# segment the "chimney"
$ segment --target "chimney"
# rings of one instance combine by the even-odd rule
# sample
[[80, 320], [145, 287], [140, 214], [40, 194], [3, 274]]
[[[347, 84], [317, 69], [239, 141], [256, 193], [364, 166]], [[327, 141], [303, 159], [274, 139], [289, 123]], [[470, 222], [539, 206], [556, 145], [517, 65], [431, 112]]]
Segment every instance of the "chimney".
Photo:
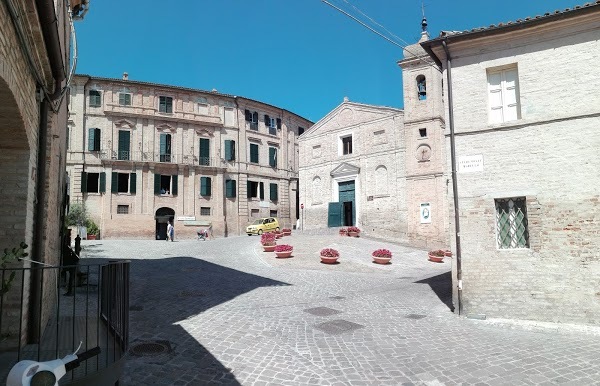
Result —
[[128, 80], [128, 73], [126, 72], [124, 72], [122, 78], [124, 80]]

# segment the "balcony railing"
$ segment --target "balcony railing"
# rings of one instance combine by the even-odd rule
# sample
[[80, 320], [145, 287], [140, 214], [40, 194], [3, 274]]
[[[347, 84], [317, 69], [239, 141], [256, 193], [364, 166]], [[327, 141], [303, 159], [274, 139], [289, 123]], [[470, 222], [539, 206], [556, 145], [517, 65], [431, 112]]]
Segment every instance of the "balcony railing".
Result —
[[226, 162], [220, 158], [212, 157], [199, 157], [190, 155], [172, 154], [166, 154], [147, 152], [134, 152], [124, 151], [102, 150], [100, 151], [91, 153], [96, 153], [101, 160], [122, 161], [149, 162], [171, 163], [178, 164], [196, 165], [210, 167], [226, 167]]
[[[81, 352], [97, 346], [102, 350], [99, 355], [84, 362], [65, 376], [61, 384], [77, 383], [86, 385], [103, 384], [109, 379], [112, 385], [118, 380], [121, 366], [128, 348], [129, 324], [129, 275], [130, 263], [126, 261], [98, 264], [80, 264], [77, 270], [76, 266], [20, 268], [0, 270], [2, 281], [15, 272], [15, 278], [9, 291], [0, 297], [0, 379], [5, 379], [11, 368], [20, 360], [49, 361], [73, 353], [81, 343]], [[72, 283], [64, 282], [65, 287], [70, 287], [71, 296], [63, 296], [60, 286], [63, 278], [74, 272]]]

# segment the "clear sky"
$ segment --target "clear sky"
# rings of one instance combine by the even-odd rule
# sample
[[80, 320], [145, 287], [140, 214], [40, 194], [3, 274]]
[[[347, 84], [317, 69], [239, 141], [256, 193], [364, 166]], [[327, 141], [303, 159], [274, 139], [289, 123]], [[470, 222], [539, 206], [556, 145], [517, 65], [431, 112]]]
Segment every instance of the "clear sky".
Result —
[[[78, 49], [77, 73], [119, 79], [125, 71], [129, 73], [129, 79], [208, 90], [251, 98], [289, 110], [315, 122], [341, 103], [345, 95], [356, 102], [402, 108], [402, 80], [397, 61], [402, 58], [402, 49], [386, 41], [320, 0], [90, 0], [90, 10], [83, 21], [76, 22]], [[441, 30], [462, 30], [481, 27], [580, 5], [586, 1], [568, 0], [424, 0], [431, 38], [437, 36]], [[357, 8], [398, 37], [411, 44], [418, 40], [421, 30], [421, 0], [327, 0], [332, 4], [366, 21], [353, 7]]]

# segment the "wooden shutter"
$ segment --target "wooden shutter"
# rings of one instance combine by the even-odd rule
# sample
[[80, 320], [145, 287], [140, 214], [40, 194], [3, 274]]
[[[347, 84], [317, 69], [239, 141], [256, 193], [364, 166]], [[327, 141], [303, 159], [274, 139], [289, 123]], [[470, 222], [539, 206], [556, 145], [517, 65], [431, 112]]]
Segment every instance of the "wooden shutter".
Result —
[[281, 130], [282, 126], [282, 122], [280, 118], [277, 118], [276, 121], [277, 129], [280, 130]]
[[277, 201], [278, 199], [278, 184], [274, 183], [270, 183], [270, 200], [273, 201]]
[[202, 165], [210, 165], [210, 140], [207, 138], [200, 138], [199, 143], [199, 164]]
[[82, 193], [86, 193], [87, 191], [87, 173], [85, 172], [81, 172], [81, 191]]
[[100, 149], [101, 132], [99, 128], [97, 128], [95, 129], [94, 140], [94, 147], [95, 151], [99, 151]]
[[166, 101], [165, 97], [161, 96], [159, 98], [159, 112], [166, 112]]
[[201, 179], [200, 194], [203, 196], [211, 196], [211, 178], [209, 177], [201, 177]]
[[342, 225], [342, 215], [343, 203], [339, 202], [330, 202], [328, 208], [328, 227], [337, 227]]
[[136, 192], [136, 173], [130, 173], [129, 181], [130, 185], [130, 194], [135, 194]]
[[96, 132], [94, 128], [89, 128], [88, 131], [88, 151], [95, 151], [95, 134]]
[[105, 172], [101, 172], [99, 176], [99, 192], [101, 193], [105, 193], [106, 191], [106, 174]]
[[265, 125], [266, 127], [270, 127], [270, 119], [269, 115], [264, 114], [266, 115], [264, 115]]
[[264, 188], [264, 184], [265, 183], [261, 182], [259, 184], [260, 195], [260, 199], [263, 200], [264, 200], [265, 196]]
[[247, 181], [247, 198], [252, 198], [252, 181]]
[[161, 176], [160, 174], [154, 174], [154, 194], [156, 195], [160, 194], [161, 186], [160, 188]]
[[173, 109], [173, 100], [171, 97], [167, 97], [165, 98], [165, 102], [166, 112], [168, 113], [172, 113]]
[[250, 162], [254, 163], [258, 163], [259, 161], [259, 149], [257, 144], [250, 144]]
[[253, 121], [252, 120], [252, 112], [251, 114], [250, 110], [246, 109], [245, 112], [245, 120], [249, 122]]
[[166, 137], [168, 135], [164, 133], [161, 133], [160, 136], [160, 155], [166, 155], [167, 141]]
[[269, 165], [272, 167], [276, 167], [277, 163], [277, 149], [273, 147], [270, 147], [269, 150]]
[[234, 180], [226, 180], [226, 197], [228, 198], [232, 198], [236, 197], [236, 181]]
[[225, 160], [228, 161], [234, 161], [235, 159], [235, 141], [231, 140], [226, 140], [225, 143]]
[[171, 180], [172, 184], [171, 193], [174, 197], [175, 196], [178, 194], [178, 175], [173, 175]]
[[111, 192], [113, 193], [117, 193], [118, 191], [118, 173], [116, 172], [112, 172], [111, 183]]
[[234, 161], [235, 161], [236, 157], [235, 146], [235, 141], [231, 140], [230, 143], [230, 148], [231, 160]]
[[125, 130], [119, 130], [118, 155], [118, 159], [121, 160], [126, 160], [130, 159], [129, 155], [130, 147], [130, 132]]

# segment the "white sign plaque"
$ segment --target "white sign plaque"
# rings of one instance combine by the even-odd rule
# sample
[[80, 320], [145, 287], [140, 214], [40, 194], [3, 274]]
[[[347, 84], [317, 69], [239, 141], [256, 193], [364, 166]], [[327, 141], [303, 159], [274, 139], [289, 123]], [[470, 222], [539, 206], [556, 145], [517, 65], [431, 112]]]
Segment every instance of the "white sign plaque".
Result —
[[469, 173], [474, 172], [483, 171], [483, 154], [478, 154], [480, 155], [464, 156], [458, 157], [457, 170], [460, 173]]
[[425, 223], [431, 223], [431, 210], [430, 203], [421, 203], [420, 206], [420, 221], [422, 224]]
[[178, 216], [177, 219], [177, 221], [194, 221], [197, 219], [193, 216]]

